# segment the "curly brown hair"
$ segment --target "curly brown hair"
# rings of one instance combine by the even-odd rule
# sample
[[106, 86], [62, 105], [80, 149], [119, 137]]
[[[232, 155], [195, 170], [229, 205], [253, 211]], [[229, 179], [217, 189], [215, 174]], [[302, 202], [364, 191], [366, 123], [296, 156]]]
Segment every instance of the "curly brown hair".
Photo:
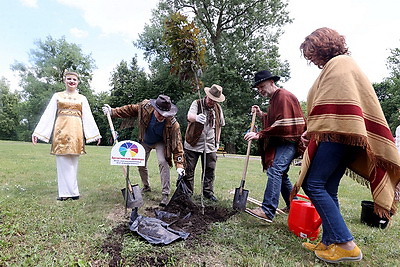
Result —
[[316, 30], [306, 37], [304, 42], [301, 44], [300, 49], [305, 59], [315, 64], [318, 68], [322, 69], [325, 64], [331, 59], [336, 56], [341, 55], [350, 54], [344, 36], [339, 34], [338, 32], [332, 29], [325, 27]]

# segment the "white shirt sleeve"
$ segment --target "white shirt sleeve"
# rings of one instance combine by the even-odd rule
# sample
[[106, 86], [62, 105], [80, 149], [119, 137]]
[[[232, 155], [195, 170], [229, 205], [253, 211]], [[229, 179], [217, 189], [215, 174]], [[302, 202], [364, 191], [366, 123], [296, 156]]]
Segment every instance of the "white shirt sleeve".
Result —
[[197, 115], [198, 109], [197, 100], [193, 101], [188, 111], [188, 115], [189, 114]]
[[48, 143], [50, 139], [51, 135], [53, 131], [54, 125], [57, 109], [57, 98], [56, 94], [54, 94], [51, 99], [39, 121], [32, 135], [43, 141]]
[[101, 138], [101, 136], [98, 128], [93, 116], [88, 102], [86, 97], [82, 95], [83, 98], [82, 103], [82, 119], [83, 129], [85, 137], [87, 143], [93, 142]]

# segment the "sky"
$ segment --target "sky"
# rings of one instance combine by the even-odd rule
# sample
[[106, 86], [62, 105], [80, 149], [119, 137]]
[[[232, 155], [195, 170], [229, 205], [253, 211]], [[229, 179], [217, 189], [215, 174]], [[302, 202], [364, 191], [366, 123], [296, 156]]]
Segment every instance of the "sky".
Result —
[[[6, 77], [12, 90], [18, 90], [18, 79], [9, 67], [17, 61], [29, 65], [29, 50], [37, 48], [35, 42], [44, 40], [50, 35], [54, 40], [65, 36], [67, 42], [79, 45], [84, 55], [91, 55], [97, 67], [93, 73], [92, 88], [97, 92], [108, 91], [110, 74], [123, 59], [128, 62], [137, 54], [139, 66], [147, 70], [147, 63], [143, 60], [142, 52], [132, 44], [142, 32], [145, 24], [150, 24], [151, 12], [156, 7], [158, 0], [149, 0], [143, 1], [131, 0], [2, 0], [0, 12], [0, 29], [2, 37], [0, 44], [0, 77]], [[279, 44], [281, 59], [289, 62], [292, 76], [287, 82], [278, 84], [293, 93], [302, 101], [306, 100], [308, 90], [321, 71], [301, 57], [299, 47], [305, 37], [319, 27], [328, 27], [334, 29], [345, 36], [352, 56], [372, 82], [380, 82], [390, 74], [385, 63], [392, 48], [400, 48], [400, 17], [397, 13], [400, 9], [400, 0], [383, 0], [379, 1], [365, 0], [289, 0], [288, 10], [294, 22], [285, 26]]]

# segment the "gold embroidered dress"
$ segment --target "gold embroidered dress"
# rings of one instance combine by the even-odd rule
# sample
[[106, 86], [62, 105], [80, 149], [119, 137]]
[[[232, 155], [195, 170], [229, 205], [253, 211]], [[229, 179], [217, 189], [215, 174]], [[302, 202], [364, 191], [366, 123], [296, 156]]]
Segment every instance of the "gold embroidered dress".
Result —
[[56, 155], [78, 155], [85, 154], [84, 139], [88, 143], [95, 141], [101, 138], [99, 131], [92, 114], [86, 97], [78, 93], [79, 92], [70, 93], [63, 91], [54, 94], [34, 131], [33, 135], [37, 137], [42, 141], [49, 142], [52, 133], [52, 141], [51, 154]]

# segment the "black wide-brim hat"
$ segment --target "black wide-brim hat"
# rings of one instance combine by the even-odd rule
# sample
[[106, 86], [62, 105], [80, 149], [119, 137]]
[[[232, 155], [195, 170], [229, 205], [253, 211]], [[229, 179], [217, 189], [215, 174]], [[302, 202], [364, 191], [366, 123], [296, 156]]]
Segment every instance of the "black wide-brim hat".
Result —
[[254, 83], [252, 86], [253, 88], [255, 87], [262, 82], [268, 80], [272, 79], [275, 83], [276, 82], [280, 80], [280, 78], [279, 76], [275, 76], [271, 74], [271, 72], [267, 70], [262, 70], [264, 71], [260, 71], [255, 74]]
[[150, 99], [150, 104], [164, 117], [169, 117], [174, 116], [177, 112], [178, 111], [177, 107], [173, 104], [172, 104], [169, 96], [163, 95], [159, 95], [157, 99]]

